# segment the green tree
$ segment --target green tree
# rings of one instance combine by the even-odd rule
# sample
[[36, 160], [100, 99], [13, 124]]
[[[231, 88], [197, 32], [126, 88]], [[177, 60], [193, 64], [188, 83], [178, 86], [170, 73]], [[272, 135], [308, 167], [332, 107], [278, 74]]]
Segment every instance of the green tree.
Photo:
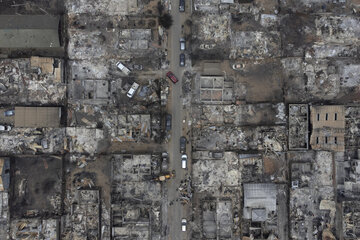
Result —
[[165, 28], [165, 29], [169, 29], [172, 25], [173, 24], [173, 20], [171, 15], [167, 13], [163, 14], [163, 15], [159, 17], [159, 24]]

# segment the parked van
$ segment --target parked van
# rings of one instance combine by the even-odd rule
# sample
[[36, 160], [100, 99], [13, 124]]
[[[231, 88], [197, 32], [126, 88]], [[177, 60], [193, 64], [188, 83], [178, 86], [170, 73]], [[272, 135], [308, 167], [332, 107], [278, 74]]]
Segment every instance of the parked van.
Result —
[[180, 49], [181, 51], [185, 51], [186, 45], [186, 43], [185, 38], [180, 38]]
[[187, 225], [187, 221], [184, 217], [181, 222], [181, 226], [182, 232], [186, 232]]
[[181, 163], [182, 169], [186, 169], [187, 167], [187, 160], [188, 158], [186, 154], [182, 154], [181, 159]]
[[119, 70], [121, 70], [124, 74], [129, 75], [131, 71], [124, 65], [120, 62], [117, 62], [116, 65], [117, 66]]
[[135, 83], [137, 82], [134, 82], [131, 87], [127, 93], [127, 95], [130, 99], [131, 98], [135, 95], [135, 93], [139, 87], [139, 84]]
[[185, 10], [185, 0], [179, 0], [179, 10], [180, 12], [184, 12]]

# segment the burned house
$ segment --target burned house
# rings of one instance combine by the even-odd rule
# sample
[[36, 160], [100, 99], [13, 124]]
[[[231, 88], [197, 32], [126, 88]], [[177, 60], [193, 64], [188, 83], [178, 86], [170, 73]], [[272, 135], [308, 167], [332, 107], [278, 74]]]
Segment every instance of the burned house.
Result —
[[1, 91], [0, 102], [4, 105], [9, 105], [10, 102], [15, 105], [33, 104], [40, 105], [48, 104], [55, 105], [63, 105], [66, 97], [66, 85], [64, 82], [63, 65], [63, 61], [57, 58], [39, 57], [34, 56], [29, 58], [1, 59], [0, 62], [0, 93]]
[[68, 144], [65, 147], [69, 152], [74, 153], [84, 153], [88, 154], [93, 155], [96, 153], [98, 153], [100, 144], [104, 139], [104, 131], [100, 129], [93, 129], [83, 128], [69, 127], [67, 128], [66, 129], [66, 138], [65, 142]]
[[337, 185], [338, 199], [344, 200], [349, 199], [354, 200], [360, 198], [360, 170], [359, 163], [360, 165], [359, 155], [359, 151], [354, 151], [348, 150], [341, 160], [336, 162], [337, 170]]
[[310, 144], [313, 150], [321, 150], [344, 151], [345, 147], [345, 119], [344, 106], [326, 106], [310, 106], [311, 117], [312, 131], [310, 139]]
[[[129, 202], [125, 201], [122, 205], [113, 205], [112, 208], [112, 233], [113, 239], [117, 240], [124, 239], [155, 239], [160, 236], [159, 229], [161, 225], [161, 221], [160, 217], [161, 209], [159, 205], [154, 205], [152, 206], [145, 204], [140, 203], [136, 204]], [[152, 231], [152, 229], [156, 231]]]
[[347, 105], [345, 109], [345, 135], [346, 149], [356, 150], [359, 148], [360, 144], [360, 134], [358, 130], [358, 126], [360, 123], [360, 110], [359, 106], [353, 105]]
[[74, 102], [81, 101], [85, 104], [109, 104], [111, 95], [110, 96], [110, 92], [109, 81], [105, 80], [92, 80], [86, 79], [88, 80], [79, 80], [73, 81], [68, 90], [70, 100]]
[[289, 150], [305, 150], [309, 148], [309, 114], [308, 105], [306, 104], [289, 104], [289, 137], [288, 135], [289, 140], [288, 142], [289, 146]]
[[[271, 155], [253, 154], [236, 154], [235, 152], [203, 151], [195, 151], [192, 156], [193, 166], [192, 176], [194, 192], [193, 200], [195, 215], [194, 223], [201, 227], [194, 230], [193, 239], [215, 239], [218, 237], [224, 239], [234, 239], [239, 236], [250, 236], [250, 229], [254, 229], [250, 226], [251, 219], [251, 207], [256, 208], [261, 208], [247, 203], [251, 201], [247, 188], [242, 190], [242, 185], [249, 186], [254, 182], [263, 181], [271, 181], [271, 179], [278, 181], [285, 181], [275, 173], [269, 170], [269, 165], [275, 164], [271, 159]], [[274, 205], [268, 212], [270, 217], [266, 214], [266, 220], [272, 223], [263, 225], [255, 223], [257, 229], [263, 231], [265, 237], [268, 233], [273, 232], [281, 239], [286, 239], [287, 230], [285, 226], [286, 213], [285, 208], [286, 201], [285, 186], [278, 186], [275, 184], [252, 184], [258, 186], [273, 186], [274, 192]], [[264, 199], [258, 201], [265, 206], [268, 202], [266, 197], [273, 197], [263, 189], [258, 191], [260, 193], [267, 193]], [[254, 219], [258, 215], [259, 219], [263, 211], [261, 209], [254, 212]], [[274, 218], [279, 213], [283, 220], [274, 220]], [[243, 225], [244, 219], [249, 219], [250, 221]], [[245, 205], [242, 204], [242, 195], [245, 199]], [[278, 208], [277, 205], [284, 206]], [[225, 217], [220, 217], [223, 213]], [[257, 238], [261, 235], [256, 234]], [[280, 158], [284, 157], [279, 155]]]
[[360, 206], [358, 201], [343, 201], [342, 203], [343, 213], [342, 217], [343, 221], [343, 234], [344, 240], [354, 240], [359, 238], [360, 236], [360, 224], [359, 226], [360, 218]]
[[335, 201], [333, 163], [335, 157], [331, 152], [323, 151], [316, 151], [314, 152], [301, 152], [291, 153], [288, 157], [292, 158], [291, 169], [290, 209], [290, 237], [297, 239], [317, 239], [328, 234], [334, 234], [331, 229], [335, 226]]
[[[193, 131], [195, 137], [193, 143], [194, 148], [200, 150], [218, 150], [222, 149], [233, 150], [242, 150], [246, 151], [250, 150], [265, 151], [266, 149], [277, 152], [285, 151], [287, 148], [287, 143], [286, 128], [283, 126], [243, 126], [233, 127], [224, 125], [226, 126], [207, 126], [200, 129], [194, 128]], [[219, 139], [223, 139], [220, 142]]]
[[215, 239], [219, 238], [224, 239], [233, 239], [240, 236], [240, 229], [238, 226], [239, 222], [241, 194], [241, 177], [243, 168], [241, 163], [238, 158], [237, 154], [233, 152], [205, 151], [195, 151], [192, 157], [193, 161], [192, 182], [193, 194], [190, 194], [193, 203], [194, 223], [198, 227], [193, 229], [191, 239]]
[[[360, 144], [359, 72], [360, 4], [358, 0], [266, 0], [195, 0], [191, 1], [111, 0], [38, 0], [34, 1], [1, 1], [0, 14], [0, 77], [0, 154], [5, 157], [0, 159], [0, 239], [34, 239], [65, 240], [186, 239], [282, 240], [293, 239], [354, 239], [359, 238], [358, 207], [360, 172], [358, 151]], [[185, 55], [186, 65], [178, 67], [179, 37], [181, 54]], [[179, 136], [186, 137], [186, 151], [179, 150]], [[165, 75], [171, 70], [178, 80], [176, 86]], [[127, 95], [135, 82], [139, 88]], [[128, 70], [124, 72], [117, 62], [122, 63]], [[171, 117], [171, 126], [164, 124]]]
[[233, 225], [233, 221], [239, 217], [233, 215], [233, 211], [234, 207], [232, 201], [224, 199], [225, 200], [217, 200], [203, 199], [201, 208], [202, 214], [199, 216], [202, 220], [202, 234], [204, 238], [209, 239], [215, 239], [219, 238], [224, 239], [232, 239], [235, 237], [233, 233], [234, 226]]
[[197, 127], [209, 125], [217, 126], [228, 125], [244, 126], [278, 124], [285, 124], [286, 120], [285, 107], [283, 103], [276, 104], [264, 103], [258, 104], [244, 104], [236, 105], [238, 104], [218, 105], [201, 105], [193, 106], [192, 111], [193, 117], [195, 118], [194, 125]]
[[[158, 140], [162, 136], [160, 135], [161, 129], [161, 115], [142, 113], [144, 114], [124, 114], [115, 108], [108, 110], [105, 106], [101, 106], [90, 104], [71, 104], [68, 108], [67, 118], [69, 127], [67, 132], [74, 132], [75, 128], [79, 129], [83, 128], [86, 132], [96, 131], [104, 135], [104, 140], [108, 139], [113, 143], [121, 143], [130, 142], [134, 143], [141, 142], [146, 143]], [[101, 141], [100, 134], [97, 134]]]
[[58, 239], [60, 235], [58, 231], [59, 224], [60, 224], [58, 219], [45, 219], [41, 220], [32, 218], [33, 219], [20, 219], [11, 221], [10, 235], [12, 239], [41, 239], [41, 238], [45, 239], [54, 240]]
[[118, 115], [118, 133], [113, 136], [116, 140], [123, 142], [129, 142], [136, 141], [136, 142], [140, 141], [144, 142], [145, 141], [149, 141], [149, 140], [151, 136], [151, 116], [148, 114], [135, 114], [133, 115]]
[[66, 137], [65, 134], [66, 132], [64, 128], [46, 128], [34, 130], [34, 128], [14, 128], [7, 132], [3, 132], [0, 136], [0, 151], [3, 155], [24, 154], [44, 153], [53, 154], [63, 154], [67, 147]]
[[155, 163], [159, 160], [157, 156], [151, 155], [114, 155], [112, 160], [111, 185], [111, 205], [112, 227], [112, 235], [113, 239], [126, 239], [130, 238], [137, 239], [153, 239], [160, 234], [161, 221], [159, 217], [161, 213], [161, 205], [160, 201], [162, 195], [160, 183], [153, 180], [160, 172]]
[[243, 185], [243, 194], [244, 198], [243, 207], [242, 225], [243, 231], [242, 233], [243, 237], [247, 237], [255, 239], [267, 239], [271, 236], [280, 239], [287, 239], [288, 234], [288, 230], [286, 218], [287, 214], [286, 207], [287, 197], [285, 185], [279, 185], [271, 183], [247, 183]]
[[232, 100], [232, 94], [233, 82], [229, 81], [225, 81], [224, 77], [222, 76], [201, 76], [200, 79], [200, 100], [205, 103], [212, 104], [216, 103], [231, 102]]
[[64, 222], [64, 226], [62, 226], [62, 234], [64, 239], [101, 239], [100, 218], [100, 195], [99, 190], [87, 190], [83, 189], [81, 190], [77, 190], [75, 193], [74, 199], [71, 206], [71, 213], [67, 215], [67, 217]]

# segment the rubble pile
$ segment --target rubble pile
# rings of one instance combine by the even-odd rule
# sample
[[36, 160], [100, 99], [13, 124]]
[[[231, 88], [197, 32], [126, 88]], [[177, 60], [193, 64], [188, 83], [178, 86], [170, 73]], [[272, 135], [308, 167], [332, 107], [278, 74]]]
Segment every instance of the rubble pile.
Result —
[[149, 240], [178, 239], [268, 240], [360, 239], [360, 133], [360, 59], [359, 0], [191, 0], [66, 0], [0, 1], [0, 170], [0, 239], [98, 240], [143, 239]]
[[177, 190], [178, 190], [180, 194], [179, 199], [180, 200], [182, 204], [190, 204], [193, 194], [193, 190], [192, 185], [191, 178], [190, 176], [185, 179], [181, 181], [180, 185]]

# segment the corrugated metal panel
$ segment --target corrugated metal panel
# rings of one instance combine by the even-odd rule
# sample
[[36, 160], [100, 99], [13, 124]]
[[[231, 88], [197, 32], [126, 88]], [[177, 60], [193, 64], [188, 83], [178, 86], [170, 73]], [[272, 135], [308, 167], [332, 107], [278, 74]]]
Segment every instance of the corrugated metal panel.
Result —
[[60, 18], [56, 16], [44, 15], [2, 15], [0, 18], [0, 48], [15, 48], [19, 47], [24, 48], [49, 48], [60, 47], [59, 35], [58, 32], [59, 20]]
[[60, 113], [61, 109], [58, 107], [15, 107], [15, 127], [59, 127], [60, 125]]

